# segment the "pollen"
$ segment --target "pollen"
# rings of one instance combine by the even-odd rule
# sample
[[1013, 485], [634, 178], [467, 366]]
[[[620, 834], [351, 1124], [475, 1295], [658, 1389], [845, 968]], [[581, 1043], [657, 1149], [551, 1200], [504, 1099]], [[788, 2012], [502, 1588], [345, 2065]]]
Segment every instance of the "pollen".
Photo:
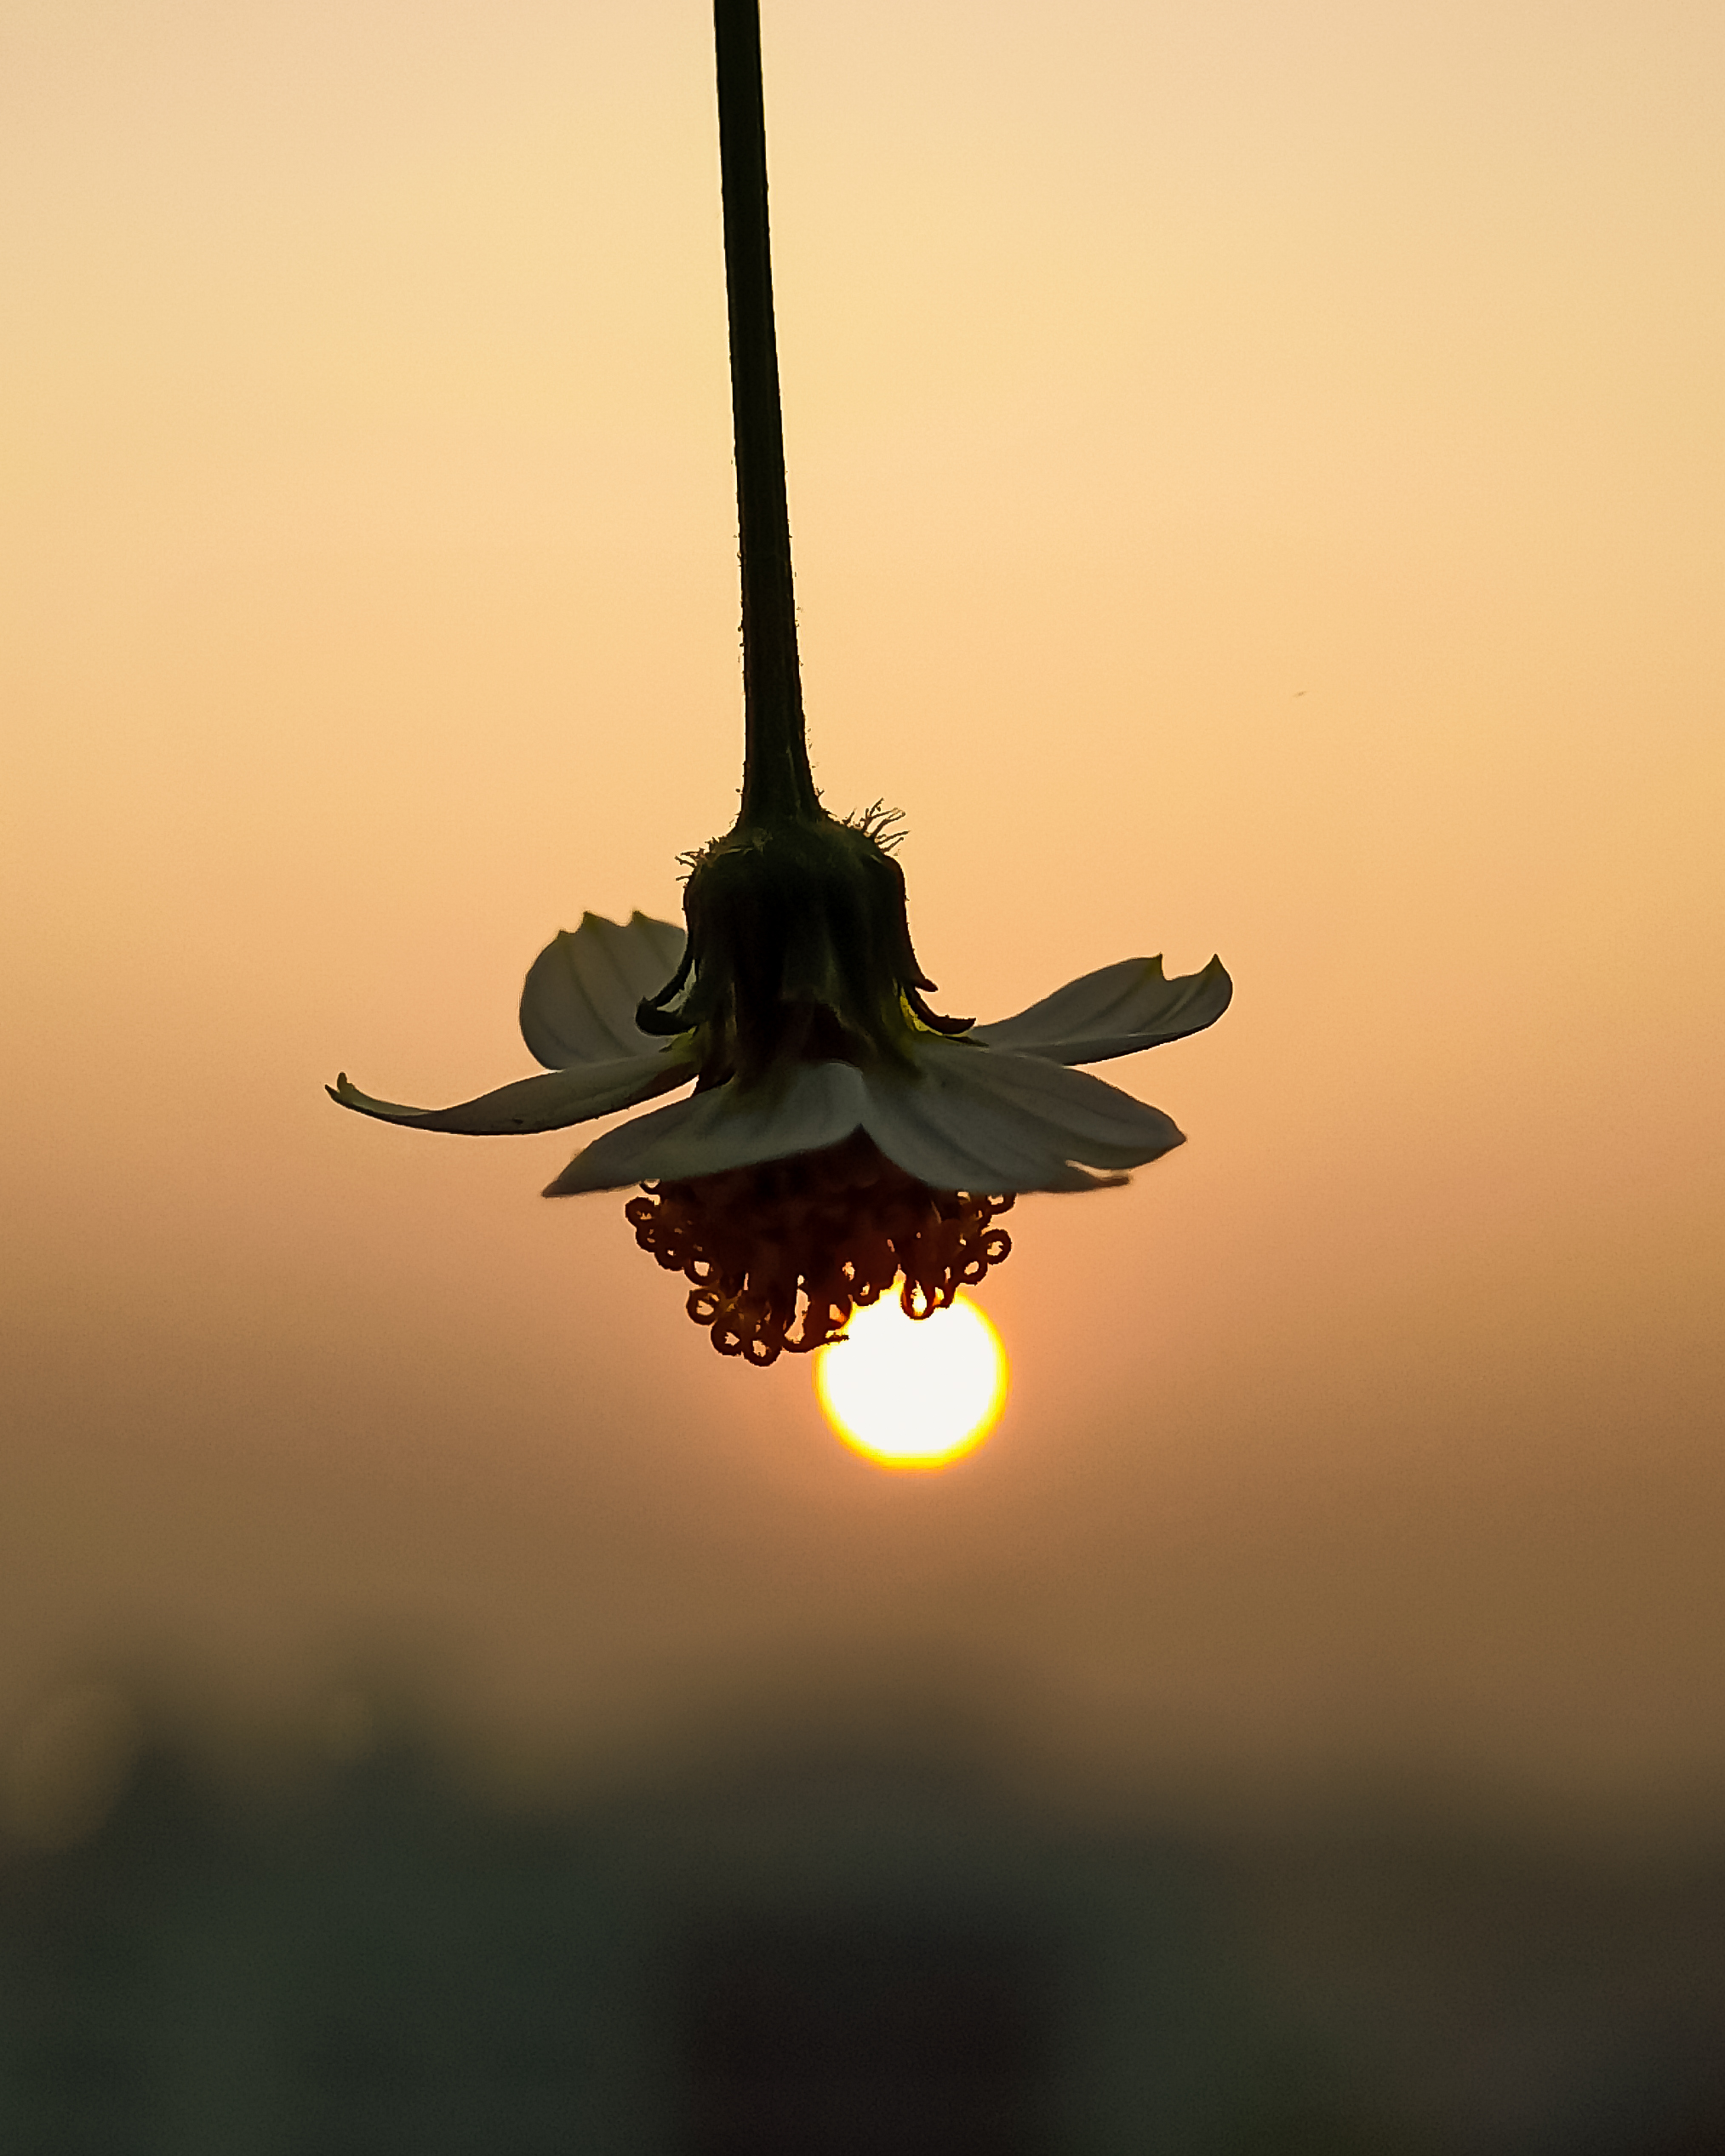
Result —
[[1014, 1204], [1012, 1196], [934, 1190], [899, 1168], [861, 1132], [837, 1146], [688, 1180], [649, 1183], [624, 1208], [640, 1246], [692, 1283], [686, 1309], [720, 1353], [768, 1367], [783, 1353], [805, 1354], [842, 1337], [855, 1308], [873, 1304], [898, 1282], [900, 1307], [915, 1320], [951, 1304], [960, 1286], [976, 1285], [1011, 1252], [1010, 1237], [991, 1223]]

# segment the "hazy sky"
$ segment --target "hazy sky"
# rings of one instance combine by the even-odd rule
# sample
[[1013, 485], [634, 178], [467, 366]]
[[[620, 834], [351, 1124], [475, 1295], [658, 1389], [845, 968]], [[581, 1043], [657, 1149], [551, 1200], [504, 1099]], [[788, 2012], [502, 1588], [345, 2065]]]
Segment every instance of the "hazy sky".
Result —
[[540, 1201], [574, 1141], [440, 1139], [338, 1114], [323, 1081], [431, 1103], [526, 1072], [513, 1015], [526, 963], [581, 910], [676, 912], [676, 855], [729, 824], [740, 759], [735, 562], [709, 12], [696, 0], [5, 0], [0, 9], [3, 538], [4, 1451], [0, 1515], [0, 1721], [91, 1668], [165, 1667], [234, 1717], [303, 1723], [345, 1668], [403, 1657], [468, 1726], [530, 1755], [606, 1744], [777, 1685], [1012, 1689], [1045, 1748], [1145, 1782], [1191, 1771], [1275, 1785], [1371, 1773], [1661, 1799], [1725, 1786], [1725, 1478], [1721, 1463], [1720, 824], [1725, 664], [1725, 14], [1698, 0], [764, 1], [768, 125], [793, 527], [816, 773], [832, 806], [902, 805], [917, 943], [947, 1008], [995, 1017], [1113, 957], [1226, 958], [1238, 996], [1215, 1030], [1109, 1072], [1174, 1115], [1191, 1142], [1120, 1194], [1025, 1201], [988, 1301], [1015, 1357], [1016, 1394], [991, 1443], [945, 1476], [882, 1476], [825, 1433], [801, 1365], [760, 1375], [718, 1360], [608, 1199]]

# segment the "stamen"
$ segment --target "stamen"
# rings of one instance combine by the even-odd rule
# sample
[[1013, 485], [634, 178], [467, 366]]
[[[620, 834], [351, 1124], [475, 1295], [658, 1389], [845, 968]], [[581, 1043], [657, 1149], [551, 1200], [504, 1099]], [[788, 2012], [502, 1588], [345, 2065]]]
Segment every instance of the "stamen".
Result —
[[975, 1286], [1011, 1252], [1010, 1237], [991, 1223], [1012, 1206], [1014, 1197], [933, 1190], [895, 1166], [861, 1132], [837, 1146], [690, 1180], [647, 1184], [624, 1208], [641, 1247], [693, 1284], [685, 1307], [719, 1352], [764, 1368], [785, 1352], [807, 1353], [842, 1336], [855, 1308], [871, 1305], [900, 1280], [900, 1303], [907, 1315], [918, 1320], [951, 1303], [960, 1286]]

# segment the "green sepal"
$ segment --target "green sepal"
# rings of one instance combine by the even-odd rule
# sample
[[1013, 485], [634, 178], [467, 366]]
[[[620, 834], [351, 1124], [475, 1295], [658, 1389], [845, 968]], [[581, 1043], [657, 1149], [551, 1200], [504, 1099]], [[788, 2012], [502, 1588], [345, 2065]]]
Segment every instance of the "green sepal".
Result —
[[940, 1034], [962, 1033], [973, 1023], [934, 1013], [922, 992], [934, 988], [917, 964], [909, 931], [905, 879], [900, 866], [869, 828], [838, 821], [818, 809], [811, 815], [751, 820], [706, 848], [694, 862], [684, 894], [688, 942], [678, 972], [637, 1013], [641, 1030], [655, 1034], [698, 1032], [704, 1087], [736, 1076], [750, 1084], [778, 1062], [835, 1058], [862, 1064], [881, 1061], [909, 1066], [913, 1021]]

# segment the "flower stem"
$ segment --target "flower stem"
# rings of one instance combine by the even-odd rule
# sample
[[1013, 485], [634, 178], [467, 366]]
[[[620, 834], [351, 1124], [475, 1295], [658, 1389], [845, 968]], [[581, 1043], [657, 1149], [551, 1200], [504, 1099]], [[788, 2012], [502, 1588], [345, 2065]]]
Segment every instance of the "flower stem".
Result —
[[724, 241], [739, 512], [746, 753], [739, 826], [780, 817], [815, 817], [820, 813], [807, 752], [798, 660], [770, 261], [758, 0], [714, 0]]

